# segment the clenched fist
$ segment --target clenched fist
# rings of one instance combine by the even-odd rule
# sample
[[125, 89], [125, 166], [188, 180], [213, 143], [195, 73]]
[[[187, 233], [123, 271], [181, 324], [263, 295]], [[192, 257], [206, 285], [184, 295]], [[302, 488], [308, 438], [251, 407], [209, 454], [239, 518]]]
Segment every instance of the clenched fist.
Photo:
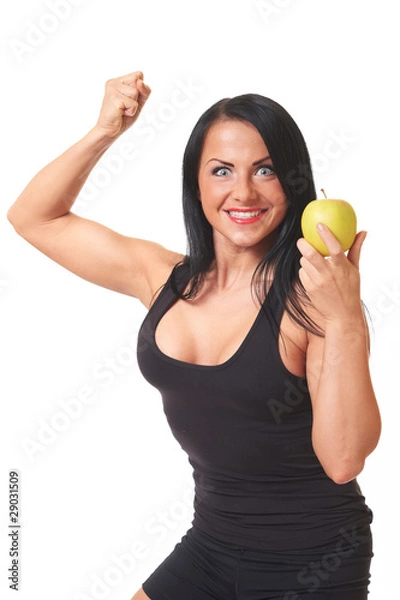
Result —
[[145, 103], [150, 95], [151, 91], [150, 87], [145, 84], [143, 80], [143, 73], [139, 71], [107, 81], [105, 94], [96, 127], [101, 130], [109, 137], [114, 138], [125, 132], [137, 119]]

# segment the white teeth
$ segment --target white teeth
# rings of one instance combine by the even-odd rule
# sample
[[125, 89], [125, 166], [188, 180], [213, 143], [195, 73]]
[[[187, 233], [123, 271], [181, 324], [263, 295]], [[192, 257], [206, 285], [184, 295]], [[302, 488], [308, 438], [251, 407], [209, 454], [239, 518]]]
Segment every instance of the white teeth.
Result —
[[252, 218], [258, 216], [263, 212], [262, 210], [258, 210], [258, 211], [245, 212], [233, 211], [228, 211], [229, 215], [235, 218], [242, 218], [240, 219]]

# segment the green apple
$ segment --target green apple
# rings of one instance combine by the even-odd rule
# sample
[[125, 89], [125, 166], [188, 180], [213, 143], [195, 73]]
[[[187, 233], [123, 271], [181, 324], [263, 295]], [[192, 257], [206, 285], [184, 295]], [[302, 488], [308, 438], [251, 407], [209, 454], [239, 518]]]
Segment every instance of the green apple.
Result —
[[344, 200], [338, 199], [330, 199], [326, 198], [311, 201], [304, 209], [301, 219], [301, 227], [304, 238], [319, 252], [324, 256], [331, 254], [316, 229], [316, 225], [320, 222], [326, 225], [333, 233], [340, 243], [344, 252], [350, 248], [355, 238], [357, 230], [357, 221], [355, 212], [351, 204]]

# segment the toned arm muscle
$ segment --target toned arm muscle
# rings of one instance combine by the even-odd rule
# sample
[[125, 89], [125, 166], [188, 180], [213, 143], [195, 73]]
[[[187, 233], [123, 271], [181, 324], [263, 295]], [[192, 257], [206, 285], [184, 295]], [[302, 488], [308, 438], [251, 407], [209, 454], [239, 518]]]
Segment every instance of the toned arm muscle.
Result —
[[78, 216], [71, 211], [73, 205], [90, 173], [101, 157], [119, 136], [135, 122], [150, 93], [150, 88], [144, 84], [142, 72], [137, 72], [108, 82], [98, 122], [84, 137], [45, 167], [31, 180], [8, 212], [8, 218], [18, 233], [31, 244], [54, 261], [86, 280], [115, 291], [136, 297], [148, 306], [155, 291], [163, 284], [174, 265], [181, 260], [182, 255], [169, 251], [155, 243], [122, 235], [98, 223]]
[[354, 478], [362, 471], [366, 457], [373, 451], [377, 444], [381, 433], [381, 418], [369, 371], [369, 337], [360, 297], [360, 278], [358, 266], [361, 247], [365, 237], [365, 231], [358, 234], [346, 258], [339, 243], [330, 231], [325, 228], [320, 235], [332, 253], [327, 260], [303, 239], [298, 240], [298, 246], [302, 254], [300, 278], [313, 305], [311, 316], [324, 332], [324, 337], [309, 334], [306, 355], [306, 371], [313, 409], [312, 441], [315, 452], [327, 474], [337, 483], [345, 483]]
[[109, 289], [138, 298], [147, 308], [154, 293], [165, 281], [174, 265], [182, 259], [182, 255], [168, 250], [154, 242], [125, 236], [98, 223], [78, 216], [71, 212], [63, 216], [24, 231], [22, 227], [21, 235], [44, 254], [65, 268], [86, 280]]
[[307, 377], [313, 408], [313, 425], [312, 438], [314, 449], [327, 473], [338, 483], [345, 483], [358, 475], [363, 470], [365, 459], [375, 448], [379, 440], [381, 428], [380, 416], [369, 370], [368, 340], [365, 321], [360, 311], [360, 316], [346, 323], [335, 323], [326, 327], [324, 339], [310, 334], [306, 361]]

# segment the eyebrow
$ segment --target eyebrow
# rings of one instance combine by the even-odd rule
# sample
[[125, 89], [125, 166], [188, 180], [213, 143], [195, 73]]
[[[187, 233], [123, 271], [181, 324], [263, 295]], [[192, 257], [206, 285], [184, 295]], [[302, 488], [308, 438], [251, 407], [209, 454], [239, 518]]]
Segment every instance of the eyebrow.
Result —
[[[232, 167], [234, 167], [234, 164], [223, 160], [218, 158], [211, 158], [208, 162], [207, 160], [207, 164], [212, 161], [216, 161], [221, 163], [222, 164]], [[270, 160], [270, 156], [268, 154], [267, 156], [260, 159], [252, 163], [252, 166], [256, 166], [262, 163], [267, 160]]]

